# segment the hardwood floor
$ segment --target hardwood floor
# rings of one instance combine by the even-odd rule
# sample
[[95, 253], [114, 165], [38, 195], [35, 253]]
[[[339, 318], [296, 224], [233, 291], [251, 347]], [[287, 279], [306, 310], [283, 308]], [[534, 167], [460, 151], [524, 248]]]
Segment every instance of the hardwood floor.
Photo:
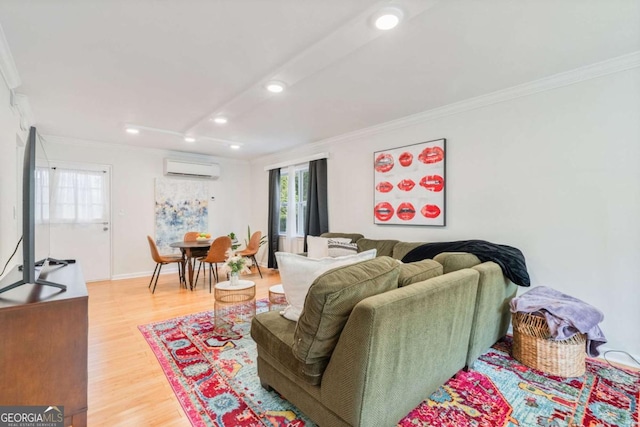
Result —
[[[179, 287], [177, 273], [161, 275], [154, 295], [147, 287], [150, 277], [113, 281], [94, 282], [87, 285], [89, 294], [88, 411], [88, 426], [187, 426], [191, 425], [185, 415], [154, 355], [136, 326], [212, 309], [214, 305], [214, 294], [209, 292], [207, 279], [206, 287], [201, 276], [196, 290], [190, 291]], [[256, 281], [256, 299], [267, 298], [269, 286], [281, 282], [277, 271], [262, 268], [264, 279], [256, 273], [241, 278]]]

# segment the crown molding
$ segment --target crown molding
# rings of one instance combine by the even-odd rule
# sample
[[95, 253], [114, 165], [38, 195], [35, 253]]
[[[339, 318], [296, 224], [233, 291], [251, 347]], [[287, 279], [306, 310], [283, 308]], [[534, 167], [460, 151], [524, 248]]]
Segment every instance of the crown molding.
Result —
[[0, 71], [4, 78], [6, 84], [9, 89], [14, 89], [22, 84], [21, 80], [10, 49], [4, 33], [0, 25]]
[[337, 143], [374, 135], [379, 133], [391, 131], [448, 116], [523, 97], [563, 87], [584, 81], [640, 67], [640, 50], [632, 53], [565, 72], [560, 73], [544, 78], [498, 91], [472, 98], [394, 120], [322, 140], [312, 144], [319, 149]]
[[22, 130], [27, 131], [29, 127], [36, 124], [35, 116], [34, 116], [30, 106], [29, 100], [27, 96], [22, 94], [17, 94], [12, 91], [13, 104], [18, 112], [20, 119], [20, 126]]

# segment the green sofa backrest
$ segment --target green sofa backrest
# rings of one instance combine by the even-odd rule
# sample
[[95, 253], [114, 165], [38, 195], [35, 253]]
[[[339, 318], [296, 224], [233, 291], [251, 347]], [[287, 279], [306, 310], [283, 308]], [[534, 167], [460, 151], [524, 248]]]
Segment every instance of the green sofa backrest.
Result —
[[375, 239], [361, 238], [356, 242], [358, 247], [358, 252], [361, 252], [372, 249], [377, 249], [377, 256], [387, 256], [392, 257], [394, 248], [399, 241], [397, 240], [387, 240]]

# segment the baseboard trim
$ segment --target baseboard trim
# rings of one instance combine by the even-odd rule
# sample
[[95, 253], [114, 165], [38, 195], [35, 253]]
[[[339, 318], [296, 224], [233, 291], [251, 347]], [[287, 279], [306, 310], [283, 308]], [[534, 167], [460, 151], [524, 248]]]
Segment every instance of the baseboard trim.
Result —
[[[146, 277], [150, 277], [153, 273], [152, 269], [150, 271], [122, 274], [112, 276], [111, 280], [113, 281], [129, 279], [135, 278]], [[170, 274], [177, 274], [177, 267], [166, 267], [162, 269], [161, 275]]]

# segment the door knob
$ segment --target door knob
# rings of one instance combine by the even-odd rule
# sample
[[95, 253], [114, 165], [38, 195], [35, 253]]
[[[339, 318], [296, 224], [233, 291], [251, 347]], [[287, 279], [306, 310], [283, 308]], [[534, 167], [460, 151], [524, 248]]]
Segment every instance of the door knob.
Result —
[[103, 227], [103, 231], [107, 231], [110, 229], [107, 227]]

